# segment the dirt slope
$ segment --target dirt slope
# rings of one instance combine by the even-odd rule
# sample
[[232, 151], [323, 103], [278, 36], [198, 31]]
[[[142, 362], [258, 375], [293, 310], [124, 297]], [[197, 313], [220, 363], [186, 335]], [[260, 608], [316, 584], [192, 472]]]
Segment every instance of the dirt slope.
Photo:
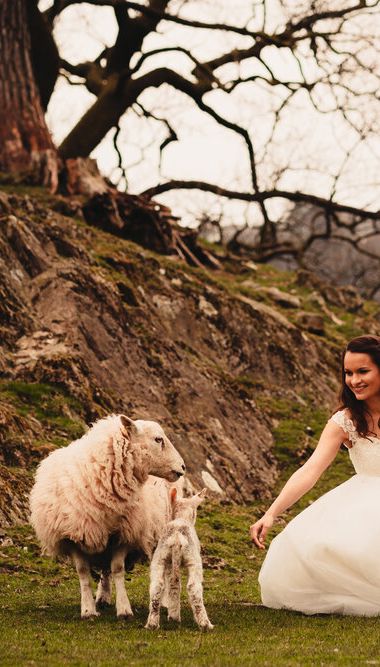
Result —
[[[240, 266], [231, 271], [203, 272], [86, 225], [78, 215], [77, 206], [47, 197], [36, 191], [34, 196], [0, 193], [0, 321], [1, 331], [0, 368], [0, 461], [3, 465], [0, 489], [0, 519], [7, 523], [25, 516], [25, 501], [34, 463], [54, 446], [63, 445], [84, 431], [85, 424], [108, 412], [122, 412], [136, 418], [152, 418], [161, 422], [187, 462], [190, 484], [209, 486], [219, 498], [243, 501], [269, 493], [278, 473], [273, 448], [276, 402], [286, 402], [289, 413], [333, 405], [340, 344], [351, 331], [376, 329], [377, 321], [350, 295], [338, 305], [311, 284], [301, 285], [299, 278], [266, 268], [262, 278], [256, 267]], [[325, 329], [324, 335], [311, 334], [303, 313], [318, 312]], [[293, 293], [293, 300], [279, 304], [270, 286], [274, 282]], [[16, 489], [17, 502], [10, 508], [9, 487]]]

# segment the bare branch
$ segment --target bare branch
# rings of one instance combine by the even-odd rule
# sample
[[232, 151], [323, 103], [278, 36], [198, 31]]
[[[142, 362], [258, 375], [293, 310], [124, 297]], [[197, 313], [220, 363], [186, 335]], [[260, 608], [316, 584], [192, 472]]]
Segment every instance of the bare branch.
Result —
[[163, 141], [160, 145], [159, 149], [160, 155], [160, 169], [161, 171], [162, 154], [166, 146], [175, 141], [178, 141], [178, 137], [176, 132], [170, 124], [165, 118], [161, 118], [157, 116], [151, 112], [145, 109], [141, 103], [136, 103], [136, 106], [141, 110], [143, 115], [147, 118], [151, 118], [165, 125], [168, 131], [167, 137]]
[[84, 2], [98, 6], [109, 6], [114, 8], [120, 6], [124, 6], [152, 18], [173, 22], [179, 25], [188, 26], [201, 29], [214, 30], [233, 33], [254, 38], [261, 34], [244, 28], [222, 23], [212, 23], [182, 18], [164, 11], [159, 11], [149, 6], [142, 5], [139, 3], [126, 0], [56, 0], [52, 7], [45, 11], [44, 13], [48, 21], [52, 23], [57, 16], [65, 9], [70, 6]]
[[323, 209], [358, 216], [361, 220], [365, 219], [372, 220], [380, 220], [380, 211], [370, 211], [351, 206], [333, 202], [329, 199], [327, 199], [306, 193], [281, 190], [276, 189], [267, 191], [262, 191], [251, 193], [229, 190], [213, 184], [201, 181], [185, 181], [174, 180], [155, 186], [146, 190], [140, 194], [144, 196], [151, 197], [157, 196], [173, 189], [197, 189], [203, 191], [211, 192], [218, 196], [249, 202], [260, 202], [275, 198], [284, 199], [294, 202], [306, 202], [316, 205]]
[[113, 139], [113, 145], [118, 158], [118, 162], [117, 169], [120, 170], [121, 174], [119, 181], [116, 183], [120, 190], [120, 185], [123, 180], [126, 191], [128, 187], [128, 182], [127, 173], [125, 168], [123, 164], [123, 160], [122, 155], [119, 149], [117, 142], [120, 132], [120, 126], [118, 125], [115, 132]]

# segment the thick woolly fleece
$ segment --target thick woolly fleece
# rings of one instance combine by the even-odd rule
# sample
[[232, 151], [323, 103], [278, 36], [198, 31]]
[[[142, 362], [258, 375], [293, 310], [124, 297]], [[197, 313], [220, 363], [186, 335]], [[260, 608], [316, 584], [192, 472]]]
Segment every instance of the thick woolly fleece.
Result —
[[123, 429], [118, 415], [112, 415], [95, 423], [84, 436], [65, 447], [52, 452], [39, 466], [30, 499], [31, 521], [45, 553], [53, 557], [64, 552], [65, 540], [69, 539], [79, 545], [84, 552], [91, 554], [100, 553], [105, 550], [110, 535], [120, 534], [120, 542], [130, 544], [143, 551], [150, 557], [153, 549], [170, 518], [170, 509], [168, 495], [169, 483], [159, 477], [148, 476], [148, 458], [146, 448], [140, 439], [136, 444]]

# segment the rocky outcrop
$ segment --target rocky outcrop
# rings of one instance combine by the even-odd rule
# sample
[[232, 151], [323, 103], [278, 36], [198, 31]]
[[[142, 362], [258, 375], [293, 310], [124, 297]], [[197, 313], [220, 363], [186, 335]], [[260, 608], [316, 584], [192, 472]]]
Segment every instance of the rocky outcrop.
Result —
[[[43, 202], [25, 197], [3, 196], [3, 212], [0, 230], [0, 249], [2, 345], [0, 359], [3, 383], [35, 383], [64, 393], [71, 405], [58, 408], [86, 424], [107, 412], [123, 412], [134, 418], [151, 418], [162, 422], [186, 461], [190, 484], [198, 487], [206, 484], [217, 497], [242, 501], [269, 494], [277, 477], [277, 465], [273, 450], [273, 421], [270, 411], [262, 407], [281, 399], [299, 407], [306, 398], [317, 405], [331, 405], [335, 394], [339, 349], [337, 343], [308, 333], [286, 314], [299, 305], [298, 296], [284, 296], [283, 310], [274, 307], [281, 296], [275, 291], [257, 293], [246, 287], [229, 289], [227, 274], [211, 276], [165, 257], [161, 258], [123, 239], [118, 239], [63, 213], [56, 200]], [[31, 404], [22, 419], [16, 408], [6, 404], [0, 416], [0, 446], [4, 465], [30, 466], [56, 444], [54, 426], [46, 430], [43, 418]], [[77, 207], [65, 204], [65, 213], [78, 215]], [[73, 439], [69, 432], [57, 444]]]

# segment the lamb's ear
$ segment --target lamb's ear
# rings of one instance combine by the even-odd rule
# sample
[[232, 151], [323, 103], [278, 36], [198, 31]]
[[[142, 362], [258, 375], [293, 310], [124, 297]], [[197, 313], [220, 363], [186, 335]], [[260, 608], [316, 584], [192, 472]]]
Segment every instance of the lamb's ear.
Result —
[[120, 419], [122, 428], [122, 430], [129, 439], [133, 433], [136, 433], [136, 426], [133, 420], [128, 417], [124, 415], [120, 415]]
[[192, 499], [196, 507], [205, 499], [207, 492], [208, 489], [205, 486], [201, 491], [194, 496], [193, 497]]
[[173, 506], [177, 498], [177, 489], [174, 487], [170, 489], [170, 501]]

